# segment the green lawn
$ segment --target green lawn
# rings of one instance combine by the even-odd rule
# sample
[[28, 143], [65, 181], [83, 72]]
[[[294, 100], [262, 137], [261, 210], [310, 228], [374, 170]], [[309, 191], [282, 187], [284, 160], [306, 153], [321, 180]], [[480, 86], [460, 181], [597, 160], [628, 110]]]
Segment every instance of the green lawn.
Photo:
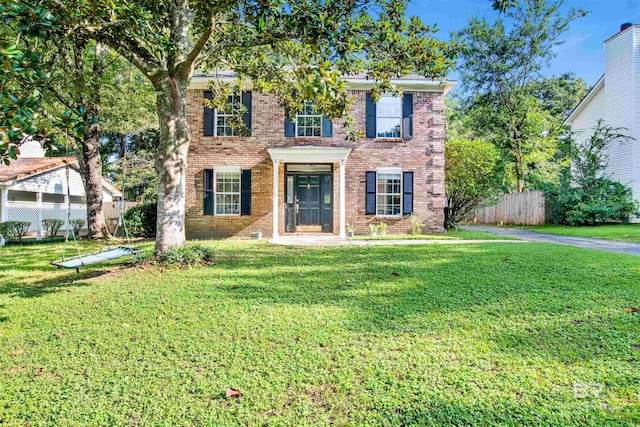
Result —
[[356, 236], [351, 239], [356, 240], [514, 240], [511, 238], [497, 235], [487, 232], [463, 229], [450, 230], [445, 234], [419, 235], [396, 235], [378, 236], [374, 237], [370, 236]]
[[640, 242], [640, 224], [621, 224], [619, 225], [587, 226], [563, 226], [555, 225], [533, 226], [519, 226], [518, 228], [526, 229], [538, 232], [581, 237], [585, 237], [605, 239], [630, 242]]
[[[224, 425], [332, 425], [427, 426], [460, 425], [631, 426], [640, 424], [640, 316], [624, 309], [640, 306], [640, 258], [555, 245], [491, 243], [448, 246], [290, 248], [251, 242], [210, 242], [220, 254], [216, 265], [179, 271], [147, 266], [136, 270], [97, 268], [78, 274], [48, 268], [48, 262], [59, 256], [60, 244], [0, 248], [0, 425]], [[226, 388], [240, 389], [244, 396], [226, 398]]]

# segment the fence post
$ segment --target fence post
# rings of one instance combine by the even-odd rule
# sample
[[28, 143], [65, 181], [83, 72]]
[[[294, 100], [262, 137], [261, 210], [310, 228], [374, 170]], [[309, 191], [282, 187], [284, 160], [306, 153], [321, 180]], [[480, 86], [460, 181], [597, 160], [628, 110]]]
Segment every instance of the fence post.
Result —
[[5, 187], [0, 190], [1, 204], [0, 202], [1, 207], [0, 212], [0, 222], [5, 222], [7, 221], [8, 199], [8, 191]]
[[43, 236], [42, 235], [42, 219], [43, 221], [42, 214], [42, 193], [37, 191], [36, 196], [37, 221], [36, 228], [36, 240], [41, 240]]

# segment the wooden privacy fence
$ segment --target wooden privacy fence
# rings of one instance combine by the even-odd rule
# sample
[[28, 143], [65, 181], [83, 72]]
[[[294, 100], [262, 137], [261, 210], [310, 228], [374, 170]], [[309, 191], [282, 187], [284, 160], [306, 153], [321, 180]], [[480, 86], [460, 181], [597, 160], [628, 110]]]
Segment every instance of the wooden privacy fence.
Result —
[[546, 206], [544, 193], [537, 191], [522, 192], [524, 193], [505, 194], [501, 196], [497, 205], [478, 209], [473, 217], [473, 222], [485, 224], [526, 225], [543, 225], [545, 222], [545, 206]]
[[[117, 224], [120, 211], [119, 201], [114, 201], [112, 202], [104, 202], [102, 210], [110, 233], [114, 233]], [[140, 202], [132, 201], [124, 201], [124, 212], [142, 203]]]

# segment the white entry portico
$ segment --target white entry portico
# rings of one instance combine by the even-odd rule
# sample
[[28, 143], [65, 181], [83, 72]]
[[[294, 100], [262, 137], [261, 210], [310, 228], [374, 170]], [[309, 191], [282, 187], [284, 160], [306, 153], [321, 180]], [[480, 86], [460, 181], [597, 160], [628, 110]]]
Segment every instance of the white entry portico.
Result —
[[346, 189], [345, 168], [345, 164], [352, 149], [347, 147], [291, 146], [293, 147], [280, 147], [267, 149], [273, 163], [273, 240], [278, 239], [279, 235], [279, 222], [280, 214], [284, 212], [286, 203], [280, 203], [279, 198], [280, 183], [279, 182], [280, 166], [288, 164], [339, 164], [339, 234], [340, 238], [346, 238], [346, 199], [345, 195]]

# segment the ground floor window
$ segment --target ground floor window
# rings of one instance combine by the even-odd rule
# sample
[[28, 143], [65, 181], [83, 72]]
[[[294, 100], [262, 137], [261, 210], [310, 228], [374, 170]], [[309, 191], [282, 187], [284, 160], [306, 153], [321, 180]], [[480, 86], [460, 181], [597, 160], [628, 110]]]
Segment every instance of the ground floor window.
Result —
[[216, 190], [215, 195], [215, 208], [216, 215], [226, 216], [240, 215], [241, 185], [241, 173], [239, 168], [235, 169], [228, 169], [216, 169], [215, 180], [215, 186]]
[[401, 216], [402, 212], [401, 202], [402, 202], [402, 170], [395, 170], [381, 171], [379, 170], [377, 174], [377, 199], [376, 214], [379, 216]]

